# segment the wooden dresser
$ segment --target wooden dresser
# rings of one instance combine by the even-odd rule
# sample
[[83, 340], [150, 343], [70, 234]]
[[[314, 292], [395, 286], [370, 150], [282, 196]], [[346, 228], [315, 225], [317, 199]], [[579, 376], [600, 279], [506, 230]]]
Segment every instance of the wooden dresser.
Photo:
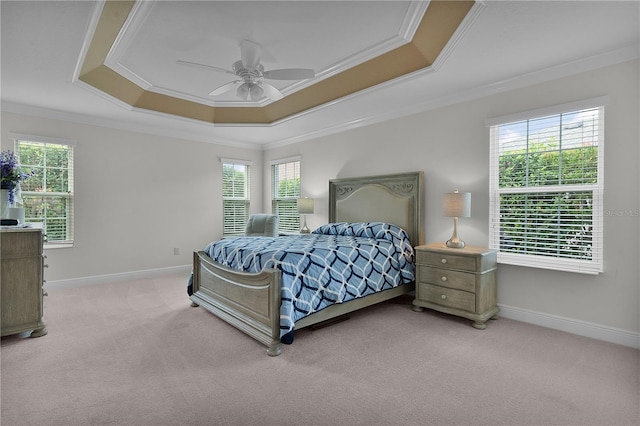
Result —
[[0, 299], [0, 327], [2, 336], [31, 331], [31, 337], [39, 337], [47, 334], [43, 317], [43, 233], [41, 228], [2, 228], [0, 232], [0, 260], [1, 264]]
[[472, 326], [478, 329], [485, 329], [487, 319], [496, 319], [499, 311], [496, 302], [496, 288], [497, 252], [488, 248], [474, 247], [466, 247], [462, 249], [451, 249], [442, 243], [434, 243], [416, 247], [416, 296], [413, 302], [413, 310], [418, 311], [428, 308], [442, 312], [459, 316], [472, 320]]

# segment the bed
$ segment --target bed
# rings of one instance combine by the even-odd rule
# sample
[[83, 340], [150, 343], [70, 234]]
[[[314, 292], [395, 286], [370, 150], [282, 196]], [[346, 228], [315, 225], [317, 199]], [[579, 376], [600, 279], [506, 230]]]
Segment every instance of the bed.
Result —
[[[267, 346], [267, 355], [274, 356], [281, 354], [281, 343], [291, 343], [294, 331], [338, 318], [350, 312], [391, 299], [414, 290], [414, 276], [401, 265], [397, 276], [390, 278], [386, 265], [380, 274], [372, 274], [365, 291], [354, 289], [343, 291], [340, 296], [318, 297], [322, 302], [304, 305], [292, 298], [289, 288], [292, 278], [304, 284], [321, 279], [316, 275], [302, 276], [289, 270], [284, 263], [272, 259], [295, 256], [295, 262], [318, 265], [317, 260], [329, 256], [321, 244], [330, 244], [334, 262], [341, 263], [335, 247], [337, 241], [351, 246], [351, 250], [358, 250], [362, 259], [369, 258], [369, 253], [401, 251], [400, 256], [414, 261], [413, 247], [423, 243], [423, 172], [408, 173], [329, 180], [329, 222], [308, 234], [299, 236], [226, 238], [210, 244], [202, 250], [194, 252], [190, 297], [193, 306], [200, 306]], [[362, 238], [381, 240], [382, 248], [364, 248]], [[303, 256], [308, 251], [316, 251], [316, 259], [308, 262]], [[254, 246], [261, 247], [261, 252], [250, 254]], [[356, 273], [355, 284], [362, 278]], [[327, 270], [326, 266], [319, 266], [320, 270]]]

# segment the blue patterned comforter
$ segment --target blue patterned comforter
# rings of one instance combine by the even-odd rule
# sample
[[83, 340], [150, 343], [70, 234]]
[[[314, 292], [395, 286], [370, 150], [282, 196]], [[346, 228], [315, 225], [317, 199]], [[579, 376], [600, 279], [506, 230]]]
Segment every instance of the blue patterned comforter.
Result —
[[258, 272], [265, 268], [276, 268], [282, 271], [282, 287], [280, 316], [281, 342], [292, 343], [295, 322], [302, 318], [326, 307], [413, 282], [415, 267], [415, 255], [408, 236], [404, 230], [394, 225], [380, 222], [351, 223], [341, 222], [324, 225], [309, 234], [278, 237], [230, 237], [209, 244], [204, 250], [214, 261], [230, 268], [247, 272]]

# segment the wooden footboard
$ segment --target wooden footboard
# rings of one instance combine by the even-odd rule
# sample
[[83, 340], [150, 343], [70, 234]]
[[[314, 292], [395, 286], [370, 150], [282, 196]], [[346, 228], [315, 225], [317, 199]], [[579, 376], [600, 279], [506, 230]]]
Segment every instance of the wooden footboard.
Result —
[[[275, 269], [266, 269], [260, 273], [249, 273], [228, 269], [216, 263], [204, 251], [194, 252], [193, 285], [193, 292], [191, 299], [194, 304], [203, 307], [215, 315], [269, 347], [267, 353], [271, 356], [278, 356], [281, 352], [280, 330], [281, 272]], [[404, 285], [339, 304], [333, 305], [299, 320], [296, 324], [296, 330], [327, 321], [374, 304], [388, 300], [413, 291], [415, 287], [413, 283]]]
[[273, 356], [279, 355], [281, 351], [280, 344], [280, 272], [275, 269], [266, 269], [259, 273], [248, 273], [232, 270], [215, 263], [204, 251], [194, 252], [193, 285], [193, 293], [190, 299], [196, 304], [203, 307], [215, 315], [264, 344], [268, 346], [268, 355]]

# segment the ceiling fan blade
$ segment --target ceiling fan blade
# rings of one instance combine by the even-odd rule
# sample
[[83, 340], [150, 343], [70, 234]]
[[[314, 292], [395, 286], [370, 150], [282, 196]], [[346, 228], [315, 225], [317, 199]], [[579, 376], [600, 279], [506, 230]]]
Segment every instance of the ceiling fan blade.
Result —
[[262, 81], [260, 84], [262, 88], [264, 91], [264, 95], [270, 99], [274, 101], [281, 100], [284, 96], [278, 89], [266, 82]]
[[257, 67], [260, 62], [261, 46], [254, 42], [247, 40], [243, 40], [240, 42], [241, 52], [241, 59], [243, 64], [246, 68], [253, 69]]
[[211, 92], [210, 91], [209, 96], [218, 96], [223, 94], [231, 90], [235, 87], [237, 83], [241, 82], [240, 80], [236, 80], [229, 83], [227, 83], [217, 88]]
[[287, 69], [280, 69], [264, 71], [263, 76], [264, 78], [278, 80], [300, 80], [313, 78], [315, 74], [314, 70], [310, 69], [296, 68], [291, 68]]
[[236, 75], [235, 74], [234, 72], [226, 69], [213, 66], [181, 60], [177, 60], [176, 63], [180, 65], [183, 65], [190, 66], [203, 69], [210, 70], [232, 74]]

